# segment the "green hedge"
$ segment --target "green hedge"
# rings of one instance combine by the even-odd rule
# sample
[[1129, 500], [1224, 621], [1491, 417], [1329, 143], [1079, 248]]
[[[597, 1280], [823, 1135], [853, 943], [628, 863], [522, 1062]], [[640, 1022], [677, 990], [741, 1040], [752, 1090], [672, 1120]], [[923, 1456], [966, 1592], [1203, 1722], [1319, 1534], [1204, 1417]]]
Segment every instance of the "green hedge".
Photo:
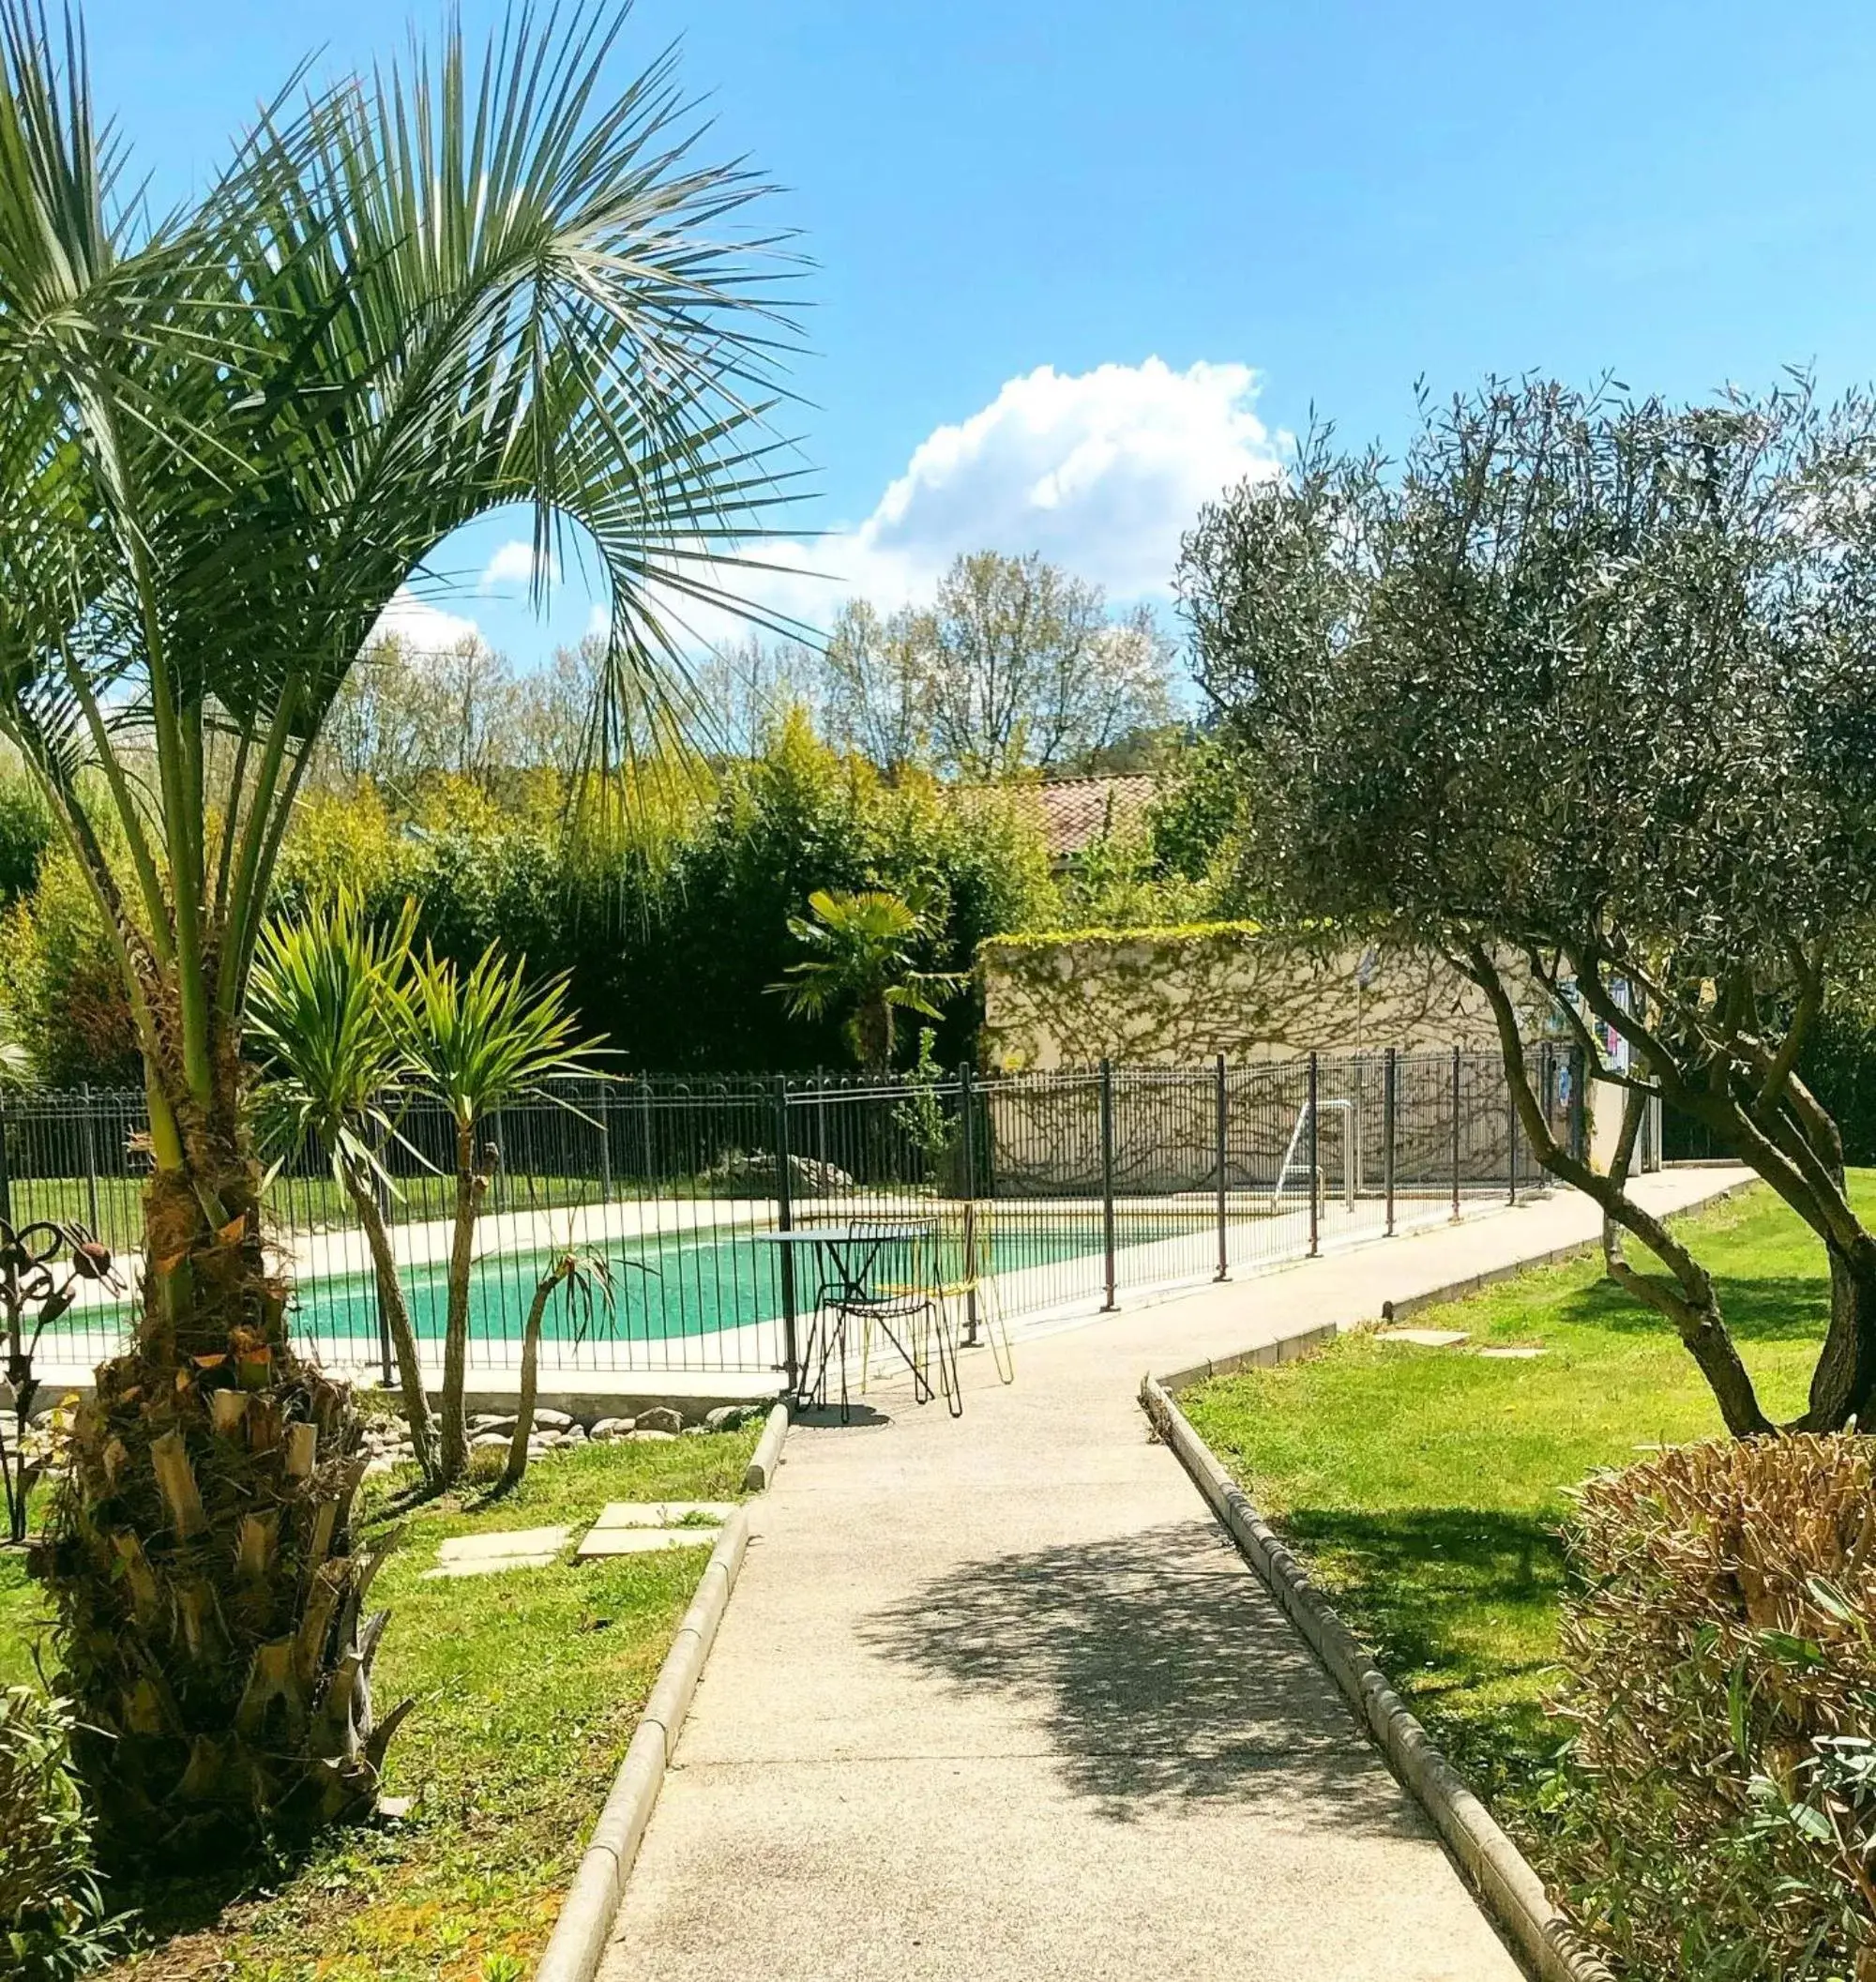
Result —
[[[933, 932], [927, 967], [968, 972], [980, 940], [1060, 912], [1035, 811], [984, 794], [961, 812], [930, 779], [886, 784], [866, 764], [837, 754], [792, 721], [760, 759], [723, 765], [710, 783], [644, 783], [610, 857], [570, 852], [560, 793], [546, 779], [518, 779], [495, 795], [463, 783], [439, 785], [410, 811], [394, 812], [374, 794], [316, 795], [303, 805], [280, 863], [275, 897], [280, 905], [314, 906], [349, 883], [377, 910], [416, 900], [419, 941], [467, 961], [496, 941], [542, 974], [568, 970], [584, 1026], [610, 1038], [625, 1066], [668, 1070], [806, 1069], [849, 1062], [839, 1019], [805, 1024], [768, 991], [800, 952], [786, 925], [814, 889], [882, 885], [924, 901]], [[11, 1004], [46, 1080], [58, 1084], [135, 1080], [134, 1044], [113, 961], [88, 897], [66, 856], [55, 851], [17, 901], [0, 912], [0, 998]], [[970, 996], [947, 1011], [937, 1047], [947, 1065], [970, 1052], [978, 1013]]]

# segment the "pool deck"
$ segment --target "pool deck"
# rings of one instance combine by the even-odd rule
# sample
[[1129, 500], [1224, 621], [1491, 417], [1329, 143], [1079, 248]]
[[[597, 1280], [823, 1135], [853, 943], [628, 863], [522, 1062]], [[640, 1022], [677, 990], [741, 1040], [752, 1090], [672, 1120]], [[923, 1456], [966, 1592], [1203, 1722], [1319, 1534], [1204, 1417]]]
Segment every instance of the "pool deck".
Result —
[[[1014, 1387], [1000, 1386], [986, 1354], [966, 1355], [961, 1420], [881, 1384], [847, 1426], [817, 1416], [792, 1431], [775, 1487], [753, 1505], [750, 1549], [672, 1762], [600, 1972], [600, 1982], [1130, 1982], [1159, 1974], [1234, 1982], [1516, 1982], [1520, 1971], [1430, 1829], [1136, 1405], [1140, 1376], [1203, 1362], [1518, 1263], [1597, 1235], [1595, 1207], [1567, 1194], [1020, 1339]], [[1739, 1181], [1739, 1172], [1677, 1171], [1640, 1180], [1636, 1194], [1656, 1210], [1683, 1209]]]

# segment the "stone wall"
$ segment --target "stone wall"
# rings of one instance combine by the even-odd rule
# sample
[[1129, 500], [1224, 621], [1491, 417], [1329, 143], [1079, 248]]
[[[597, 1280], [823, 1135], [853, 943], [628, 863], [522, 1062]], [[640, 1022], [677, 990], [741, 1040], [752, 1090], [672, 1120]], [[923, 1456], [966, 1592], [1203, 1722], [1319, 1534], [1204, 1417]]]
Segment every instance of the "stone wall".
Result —
[[[1451, 1048], [1496, 1050], [1497, 1033], [1482, 993], [1442, 961], [1425, 952], [1383, 949], [1374, 955], [1366, 986], [1358, 982], [1362, 946], [1272, 934], [1247, 923], [995, 938], [977, 953], [986, 1000], [981, 1058], [987, 1067], [1036, 1071], [1095, 1063], [1195, 1065], [1221, 1053], [1233, 1062], [1288, 1059], [1301, 1053]], [[1534, 1005], [1528, 1031], [1542, 1036], [1541, 1015]]]

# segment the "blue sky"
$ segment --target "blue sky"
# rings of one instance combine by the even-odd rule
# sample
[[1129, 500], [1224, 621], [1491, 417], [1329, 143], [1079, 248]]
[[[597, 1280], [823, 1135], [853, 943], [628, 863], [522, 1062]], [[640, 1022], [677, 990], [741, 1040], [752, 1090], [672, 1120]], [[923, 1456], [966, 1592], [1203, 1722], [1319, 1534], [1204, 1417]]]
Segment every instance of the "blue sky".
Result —
[[[794, 426], [818, 489], [798, 527], [827, 534], [796, 561], [840, 579], [783, 586], [777, 601], [824, 620], [846, 582], [885, 596], [916, 594], [959, 548], [1042, 549], [1124, 597], [1162, 597], [1181, 526], [1221, 480], [1267, 467], [1313, 405], [1353, 437], [1402, 438], [1416, 376], [1444, 393], [1493, 370], [1544, 369], [1581, 382], [1610, 368], [1634, 387], [1686, 396], [1807, 363], [1832, 387], [1876, 375], [1876, 7], [1823, 4], [1459, 4], [1459, 0], [1159, 0], [1153, 6], [1033, 1], [640, 0], [621, 72], [679, 38], [687, 84], [710, 99], [723, 153], [747, 153], [783, 187], [772, 208], [815, 259]], [[407, 20], [434, 23], [440, 8], [92, 0], [95, 76], [163, 189], [180, 190], [303, 53], [335, 68], [395, 48]], [[541, 627], [512, 582], [483, 590], [478, 575], [514, 531], [493, 522], [447, 555], [464, 585], [449, 607], [523, 661], [582, 629], [591, 608], [573, 586]], [[500, 10], [477, 0], [462, 8], [474, 27]]]

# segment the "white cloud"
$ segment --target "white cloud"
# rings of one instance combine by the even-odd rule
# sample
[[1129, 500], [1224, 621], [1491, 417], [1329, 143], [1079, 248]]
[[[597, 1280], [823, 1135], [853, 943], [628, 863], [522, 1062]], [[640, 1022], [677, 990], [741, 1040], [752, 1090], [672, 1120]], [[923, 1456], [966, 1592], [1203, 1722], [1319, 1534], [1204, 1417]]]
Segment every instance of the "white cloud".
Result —
[[[864, 522], [816, 539], [753, 546], [750, 555], [789, 569], [779, 573], [723, 572], [724, 587], [790, 616], [825, 627], [842, 597], [857, 593], [887, 607], [929, 597], [943, 571], [959, 552], [989, 548], [1018, 555], [1033, 551], [1105, 587], [1115, 599], [1164, 598], [1171, 592], [1180, 540], [1203, 504], [1230, 486], [1279, 473], [1288, 437], [1269, 431], [1253, 410], [1260, 378], [1248, 365], [1199, 362], [1176, 371], [1156, 356], [1137, 366], [1109, 364], [1074, 375], [1044, 366], [1006, 383], [989, 404], [958, 424], [941, 426], [921, 442]], [[705, 641], [735, 636], [727, 615], [692, 610], [683, 614]]]
[[989, 547], [1015, 553], [1035, 550], [1123, 598], [1170, 592], [1180, 540], [1203, 503], [1242, 479], [1277, 473], [1280, 449], [1252, 409], [1258, 375], [1247, 365], [1198, 363], [1180, 372], [1151, 357], [1139, 367], [1112, 364], [1074, 376], [1045, 366], [1006, 384], [991, 403], [959, 425], [941, 427], [924, 441], [854, 537], [854, 547], [867, 561], [901, 565], [918, 590], [960, 551]]
[[[1257, 416], [1258, 373], [1247, 364], [1197, 362], [1180, 371], [1153, 356], [1138, 365], [1106, 364], [1077, 375], [1043, 366], [1006, 382], [985, 407], [923, 438], [865, 519], [815, 538], [749, 543], [743, 566], [690, 567], [690, 575], [786, 620], [825, 628], [846, 596], [859, 594], [885, 608], [930, 598], [941, 575], [958, 553], [988, 548], [1020, 555], [1032, 551], [1104, 587], [1114, 601], [1163, 598], [1171, 594], [1180, 538], [1204, 504], [1229, 486], [1278, 474], [1290, 442]], [[714, 647], [746, 637], [749, 627], [739, 615], [664, 591], [660, 603], [680, 643]], [[480, 593], [529, 582], [535, 567], [532, 543], [517, 537], [499, 546], [481, 571]], [[424, 644], [446, 646], [475, 625], [412, 600], [406, 610], [425, 622]], [[593, 606], [587, 630], [605, 632], [607, 610]]]
[[374, 641], [393, 636], [418, 652], [438, 653], [449, 652], [467, 641], [482, 642], [481, 628], [474, 619], [449, 613], [420, 598], [407, 588], [400, 588], [377, 621], [371, 639]]
[[[537, 567], [535, 546], [527, 540], [511, 539], [499, 547], [483, 568], [478, 589], [486, 594], [505, 584], [527, 585], [533, 581]], [[547, 575], [551, 581], [557, 581], [559, 575], [557, 561], [549, 553]]]

